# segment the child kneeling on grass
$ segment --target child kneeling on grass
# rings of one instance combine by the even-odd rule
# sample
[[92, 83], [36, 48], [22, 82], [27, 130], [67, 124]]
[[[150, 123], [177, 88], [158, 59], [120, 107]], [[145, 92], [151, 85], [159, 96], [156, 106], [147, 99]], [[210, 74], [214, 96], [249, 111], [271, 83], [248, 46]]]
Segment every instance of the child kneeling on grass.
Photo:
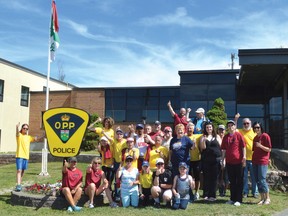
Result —
[[173, 201], [172, 209], [186, 209], [190, 199], [189, 190], [189, 189], [193, 190], [195, 186], [195, 183], [192, 177], [192, 176], [187, 174], [187, 165], [185, 162], [181, 162], [179, 165], [179, 172], [180, 174], [175, 176], [174, 178], [172, 190], [174, 198]]

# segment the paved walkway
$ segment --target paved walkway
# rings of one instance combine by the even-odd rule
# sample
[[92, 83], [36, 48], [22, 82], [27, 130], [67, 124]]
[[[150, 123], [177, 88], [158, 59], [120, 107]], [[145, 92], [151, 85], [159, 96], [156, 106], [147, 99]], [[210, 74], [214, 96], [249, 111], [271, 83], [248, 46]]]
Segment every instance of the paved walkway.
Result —
[[282, 211], [273, 215], [274, 216], [287, 216], [288, 214], [288, 209], [286, 209]]

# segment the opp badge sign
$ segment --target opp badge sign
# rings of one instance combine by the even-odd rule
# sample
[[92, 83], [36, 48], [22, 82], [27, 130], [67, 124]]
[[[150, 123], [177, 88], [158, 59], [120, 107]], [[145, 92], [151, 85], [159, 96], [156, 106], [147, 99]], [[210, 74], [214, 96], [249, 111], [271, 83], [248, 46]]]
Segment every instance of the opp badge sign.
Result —
[[53, 156], [60, 157], [72, 157], [77, 155], [80, 149], [81, 144], [87, 127], [89, 122], [89, 114], [83, 110], [74, 108], [53, 108], [55, 109], [50, 109], [46, 111], [43, 115], [43, 120], [49, 148], [50, 152]]

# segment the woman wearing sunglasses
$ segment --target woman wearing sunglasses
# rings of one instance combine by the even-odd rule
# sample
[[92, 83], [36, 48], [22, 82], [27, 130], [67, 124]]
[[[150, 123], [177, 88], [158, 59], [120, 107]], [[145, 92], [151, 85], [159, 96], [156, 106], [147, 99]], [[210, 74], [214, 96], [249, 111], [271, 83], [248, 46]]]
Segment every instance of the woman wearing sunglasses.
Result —
[[254, 122], [253, 125], [253, 129], [256, 134], [257, 134], [254, 139], [253, 142], [253, 153], [252, 160], [254, 176], [258, 187], [259, 192], [261, 196], [261, 201], [257, 204], [262, 205], [262, 204], [266, 205], [270, 204], [269, 189], [268, 184], [267, 186], [266, 178], [268, 167], [271, 149], [272, 147], [270, 136], [266, 133], [264, 131], [262, 124], [259, 122]]
[[101, 194], [104, 190], [109, 201], [110, 205], [111, 208], [116, 207], [118, 207], [116, 203], [112, 201], [111, 192], [109, 188], [109, 183], [105, 176], [105, 174], [101, 169], [101, 158], [95, 157], [94, 159], [93, 157], [91, 164], [89, 164], [86, 170], [86, 177], [84, 189], [86, 195], [88, 195], [89, 199], [89, 208], [94, 208], [94, 196]]

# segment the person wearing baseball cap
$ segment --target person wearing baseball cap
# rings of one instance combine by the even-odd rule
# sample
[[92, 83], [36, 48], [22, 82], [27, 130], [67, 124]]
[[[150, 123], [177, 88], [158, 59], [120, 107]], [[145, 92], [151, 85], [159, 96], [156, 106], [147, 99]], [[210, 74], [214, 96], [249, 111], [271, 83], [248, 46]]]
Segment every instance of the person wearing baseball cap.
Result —
[[243, 169], [246, 165], [246, 144], [244, 138], [240, 132], [236, 131], [236, 126], [234, 120], [227, 121], [228, 134], [225, 135], [222, 141], [221, 147], [222, 151], [222, 161], [226, 160], [226, 165], [229, 179], [230, 183], [230, 192], [231, 190], [230, 200], [226, 203], [230, 204], [234, 204], [236, 206], [240, 206], [242, 202], [243, 182]]
[[150, 204], [151, 202], [151, 198], [150, 200], [151, 194], [151, 190], [153, 177], [153, 173], [150, 169], [149, 162], [147, 161], [143, 161], [142, 166], [142, 170], [139, 176], [140, 183], [139, 187], [140, 197], [139, 195], [140, 200], [139, 201], [142, 206], [146, 206]]
[[117, 178], [121, 180], [120, 189], [121, 187], [121, 196], [122, 206], [125, 207], [131, 206], [136, 207], [138, 207], [139, 199], [139, 195], [138, 186], [140, 182], [139, 181], [139, 172], [137, 168], [132, 166], [132, 162], [136, 159], [131, 155], [127, 155], [125, 159], [125, 163], [124, 167], [120, 166], [117, 171]]
[[67, 201], [69, 205], [67, 211], [70, 212], [76, 211], [77, 212], [81, 210], [81, 207], [80, 207], [76, 205], [80, 198], [81, 198], [82, 192], [82, 184], [83, 176], [81, 170], [76, 167], [77, 163], [77, 159], [76, 157], [72, 157], [68, 159], [69, 163], [65, 160], [64, 161], [62, 171], [62, 187], [61, 194], [63, 194]]
[[160, 208], [160, 196], [162, 196], [162, 199], [164, 203], [166, 203], [166, 207], [171, 207], [170, 202], [171, 204], [172, 194], [172, 186], [173, 182], [172, 173], [169, 169], [165, 169], [165, 164], [163, 158], [158, 158], [156, 161], [156, 172], [153, 173], [153, 185], [151, 189], [151, 193], [153, 198], [154, 198], [154, 207], [156, 208]]
[[200, 107], [201, 108], [199, 108], [195, 111], [196, 115], [197, 116], [193, 118], [192, 123], [195, 125], [194, 134], [202, 134], [203, 130], [203, 129], [205, 122], [209, 122], [209, 120], [205, 115], [205, 111], [204, 109]]
[[195, 185], [194, 181], [191, 175], [188, 175], [188, 167], [186, 163], [184, 162], [180, 162], [179, 165], [179, 175], [174, 176], [172, 191], [175, 198], [173, 201], [172, 209], [186, 209], [190, 199], [189, 190], [189, 189], [193, 190]]
[[[164, 135], [163, 131], [161, 130], [162, 126], [161, 127], [161, 122], [157, 120], [158, 121], [155, 121], [153, 129], [153, 131], [149, 134], [151, 138], [151, 140], [155, 141], [155, 137], [159, 135], [163, 137]], [[151, 144], [155, 145], [154, 144], [153, 141]]]

